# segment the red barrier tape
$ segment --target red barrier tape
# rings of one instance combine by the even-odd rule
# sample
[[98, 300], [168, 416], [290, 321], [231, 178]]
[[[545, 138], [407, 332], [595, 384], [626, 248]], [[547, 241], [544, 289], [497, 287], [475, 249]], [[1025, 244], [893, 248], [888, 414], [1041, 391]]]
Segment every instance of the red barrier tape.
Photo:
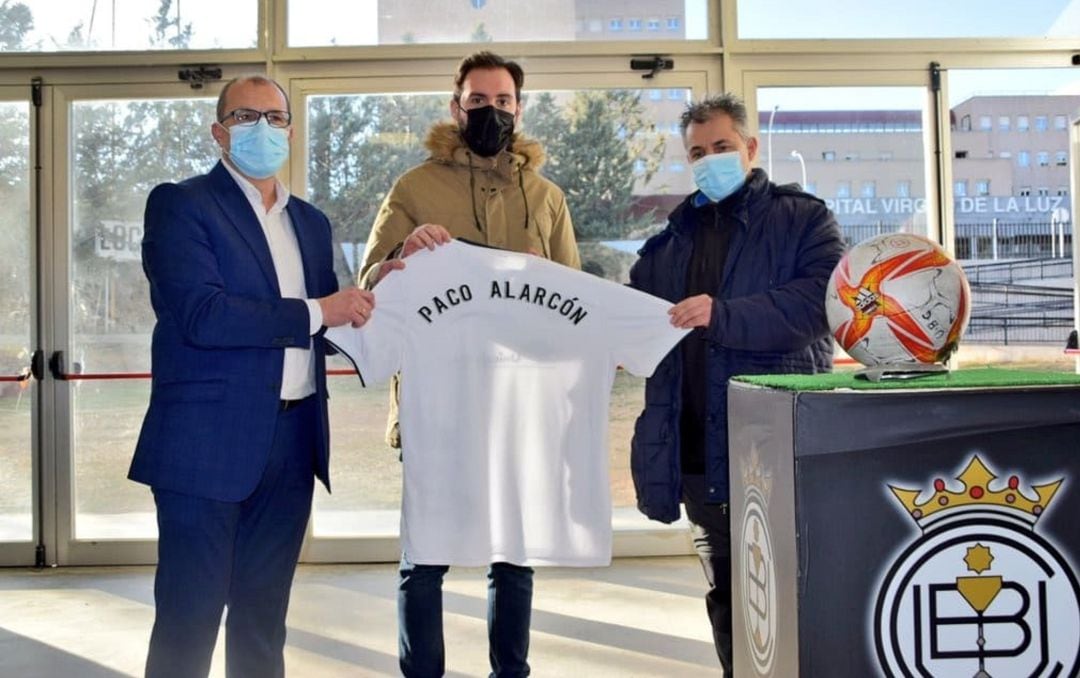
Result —
[[151, 373], [147, 372], [143, 373], [97, 373], [67, 374], [63, 375], [62, 380], [69, 381], [79, 381], [112, 380], [135, 379], [147, 379], [151, 378]]
[[[125, 379], [150, 379], [152, 375], [150, 372], [132, 372], [130, 373], [97, 373], [67, 374], [63, 375], [63, 380], [70, 381], [124, 380]], [[357, 374], [354, 369], [336, 369], [334, 370], [327, 370], [327, 374], [331, 376], [349, 376]], [[0, 381], [21, 381], [29, 378], [29, 374], [25, 377], [12, 378], [0, 377]]]

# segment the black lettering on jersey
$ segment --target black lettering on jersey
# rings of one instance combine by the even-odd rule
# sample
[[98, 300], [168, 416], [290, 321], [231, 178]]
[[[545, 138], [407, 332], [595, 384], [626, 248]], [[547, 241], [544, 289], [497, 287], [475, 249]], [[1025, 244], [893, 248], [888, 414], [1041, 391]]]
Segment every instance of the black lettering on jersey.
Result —
[[511, 289], [511, 284], [509, 280], [492, 281], [491, 285], [490, 298], [511, 299], [520, 299], [538, 306], [547, 308], [559, 314], [576, 326], [588, 316], [588, 311], [581, 306], [578, 297], [568, 297], [556, 291], [550, 291], [543, 287], [523, 282], [515, 295]]
[[439, 315], [453, 307], [472, 300], [472, 294], [471, 290], [467, 284], [463, 284], [455, 288], [449, 288], [440, 296], [432, 297], [432, 306], [425, 305], [420, 307], [417, 312], [426, 322], [431, 323], [433, 314]]

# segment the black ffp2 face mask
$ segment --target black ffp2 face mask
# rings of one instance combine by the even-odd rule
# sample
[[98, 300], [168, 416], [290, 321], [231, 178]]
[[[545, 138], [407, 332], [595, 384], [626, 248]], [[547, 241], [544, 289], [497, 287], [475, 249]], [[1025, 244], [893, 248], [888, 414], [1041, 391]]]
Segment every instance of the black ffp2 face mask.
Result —
[[509, 146], [514, 132], [514, 115], [490, 105], [465, 111], [467, 118], [467, 123], [462, 130], [463, 139], [469, 148], [478, 155], [484, 157], [493, 157]]

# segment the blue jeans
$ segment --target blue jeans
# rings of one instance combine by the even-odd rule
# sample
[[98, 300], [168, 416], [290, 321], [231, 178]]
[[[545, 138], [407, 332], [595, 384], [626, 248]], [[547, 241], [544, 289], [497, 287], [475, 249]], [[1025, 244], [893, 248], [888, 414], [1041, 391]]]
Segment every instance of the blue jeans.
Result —
[[[439, 678], [445, 673], [445, 655], [442, 616], [442, 583], [449, 566], [414, 564], [403, 554], [400, 565], [398, 591], [399, 643], [399, 666], [405, 678]], [[493, 678], [529, 676], [530, 668], [527, 662], [533, 583], [533, 569], [500, 562], [491, 564], [488, 571], [488, 617], [489, 659]]]

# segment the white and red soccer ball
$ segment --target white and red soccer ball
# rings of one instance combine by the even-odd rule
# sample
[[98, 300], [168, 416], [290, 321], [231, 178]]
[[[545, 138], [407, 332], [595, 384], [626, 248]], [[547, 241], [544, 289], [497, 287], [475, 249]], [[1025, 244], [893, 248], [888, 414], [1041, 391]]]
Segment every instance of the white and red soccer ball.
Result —
[[914, 234], [896, 233], [873, 237], [857, 244], [844, 255], [830, 277], [826, 295], [826, 310], [831, 333], [843, 349], [854, 359], [867, 366], [940, 363], [946, 360], [957, 347], [970, 315], [970, 288], [961, 267], [935, 242]]

